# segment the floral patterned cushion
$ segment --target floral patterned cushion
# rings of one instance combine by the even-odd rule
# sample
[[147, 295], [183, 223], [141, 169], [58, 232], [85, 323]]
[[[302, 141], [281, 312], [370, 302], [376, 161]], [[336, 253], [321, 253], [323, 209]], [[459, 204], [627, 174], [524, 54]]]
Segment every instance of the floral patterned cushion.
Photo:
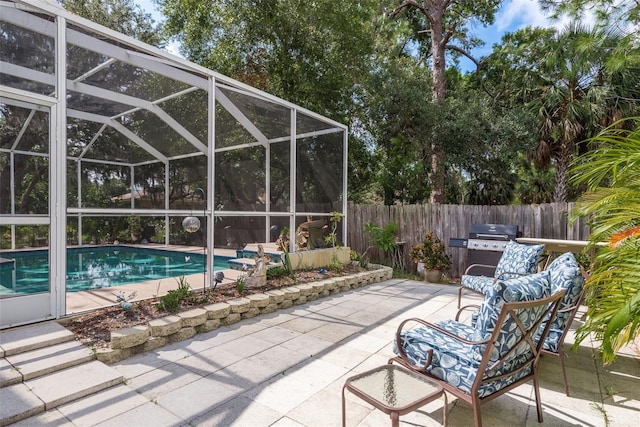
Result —
[[561, 302], [558, 310], [559, 310], [551, 325], [549, 333], [544, 344], [544, 349], [554, 352], [558, 352], [558, 342], [566, 326], [571, 313], [559, 311], [569, 308], [577, 304], [584, 285], [584, 278], [581, 272], [580, 267], [573, 254], [568, 252], [556, 258], [548, 267], [547, 270], [550, 276], [552, 294], [565, 289], [566, 293]]
[[[501, 310], [505, 302], [530, 301], [547, 297], [551, 295], [550, 277], [548, 271], [506, 280], [497, 280], [494, 286], [490, 287], [478, 312], [475, 325], [478, 340], [487, 339], [493, 332]], [[539, 307], [538, 309], [526, 314], [527, 318], [519, 318], [525, 327], [539, 318], [539, 313], [543, 311], [546, 307]], [[498, 337], [499, 345], [510, 343], [514, 337], [509, 337], [509, 329]], [[501, 348], [498, 353], [492, 356], [490, 360], [497, 360], [504, 354]]]
[[463, 274], [460, 285], [486, 294], [489, 287], [493, 285], [494, 280], [498, 278], [502, 279], [506, 279], [518, 277], [522, 275], [535, 273], [537, 270], [538, 261], [545, 245], [524, 245], [510, 240], [507, 244], [497, 266], [493, 277], [464, 275]]
[[494, 277], [480, 276], [463, 275], [461, 278], [461, 285], [468, 288], [484, 293], [488, 287], [492, 286], [494, 281]]
[[505, 273], [517, 273], [517, 275], [531, 274], [536, 272], [540, 256], [544, 248], [544, 245], [530, 245], [520, 244], [514, 241], [509, 241], [496, 267], [494, 278], [509, 278], [514, 276], [505, 275]]
[[[469, 393], [478, 372], [479, 364], [486, 349], [486, 345], [468, 344], [428, 327], [424, 326], [402, 332], [400, 344], [413, 364], [420, 366], [425, 364], [429, 348], [433, 351], [432, 362], [427, 368], [427, 372]], [[505, 302], [533, 300], [549, 296], [550, 292], [549, 275], [546, 271], [537, 274], [506, 280], [499, 280], [490, 288], [481, 307], [475, 326], [470, 326], [451, 320], [436, 322], [438, 326], [462, 338], [473, 341], [478, 341], [489, 337], [496, 325], [497, 318]], [[507, 318], [496, 341], [490, 360], [496, 361], [503, 357], [521, 336], [520, 330], [515, 327], [515, 320]], [[520, 344], [515, 353], [493, 370], [486, 371], [484, 375], [489, 377], [506, 373], [531, 359], [532, 353], [526, 344]], [[510, 376], [490, 382], [480, 387], [479, 392], [480, 397], [486, 397], [530, 373], [530, 367]], [[539, 319], [546, 307], [542, 306], [532, 309], [519, 311], [518, 317], [525, 327], [530, 326]], [[393, 350], [398, 353], [396, 343]]]
[[[485, 347], [465, 343], [428, 327], [420, 327], [403, 332], [401, 339], [401, 343], [409, 360], [415, 365], [424, 366], [429, 349], [433, 349], [432, 363], [426, 368], [427, 372], [468, 393], [470, 392], [475, 378], [478, 373], [479, 361], [470, 356], [477, 353], [477, 347]], [[480, 397], [485, 397], [521, 378], [530, 373], [531, 369], [527, 368], [516, 374], [501, 380], [497, 380], [486, 384], [480, 387], [479, 392]], [[436, 323], [441, 327], [455, 333], [462, 338], [472, 339], [475, 333], [475, 329], [464, 324], [450, 320]], [[512, 360], [492, 371], [487, 371], [487, 375], [497, 375], [508, 372], [512, 365], [516, 366], [527, 361], [527, 357], [517, 356]], [[394, 343], [394, 352], [398, 353], [396, 343]]]

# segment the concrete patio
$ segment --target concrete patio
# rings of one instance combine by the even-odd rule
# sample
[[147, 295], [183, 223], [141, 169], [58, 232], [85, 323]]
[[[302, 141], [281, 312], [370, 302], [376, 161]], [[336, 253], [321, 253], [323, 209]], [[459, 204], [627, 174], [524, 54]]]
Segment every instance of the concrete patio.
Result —
[[[231, 426], [339, 426], [341, 422], [341, 390], [346, 378], [385, 363], [393, 355], [391, 345], [397, 325], [406, 317], [421, 317], [434, 321], [454, 317], [456, 310], [456, 286], [434, 285], [411, 280], [392, 279], [248, 320], [111, 365], [125, 379], [124, 383], [18, 422], [15, 426], [184, 426], [188, 425]], [[604, 367], [594, 356], [594, 343], [584, 341], [577, 352], [569, 352], [567, 364], [572, 397], [565, 396], [559, 360], [545, 356], [541, 361], [541, 391], [545, 426], [637, 426], [640, 419], [640, 360], [637, 347], [628, 347], [611, 366]], [[532, 385], [526, 384], [482, 407], [483, 424], [487, 426], [538, 426]], [[347, 426], [390, 426], [390, 418], [351, 394], [347, 394]], [[401, 417], [401, 426], [441, 425], [443, 400], [439, 399], [418, 411]], [[449, 426], [473, 425], [471, 408], [449, 396]], [[580, 324], [580, 313], [572, 328]]]

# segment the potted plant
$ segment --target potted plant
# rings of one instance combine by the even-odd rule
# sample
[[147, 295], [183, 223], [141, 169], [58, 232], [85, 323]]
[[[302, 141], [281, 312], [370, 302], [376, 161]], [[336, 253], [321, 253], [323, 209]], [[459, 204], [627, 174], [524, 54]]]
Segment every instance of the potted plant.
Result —
[[432, 283], [439, 283], [443, 272], [447, 271], [451, 266], [451, 258], [446, 252], [444, 244], [433, 232], [427, 232], [423, 241], [421, 244], [415, 244], [412, 248], [409, 254], [409, 258], [416, 264], [423, 264], [425, 273], [425, 280]]

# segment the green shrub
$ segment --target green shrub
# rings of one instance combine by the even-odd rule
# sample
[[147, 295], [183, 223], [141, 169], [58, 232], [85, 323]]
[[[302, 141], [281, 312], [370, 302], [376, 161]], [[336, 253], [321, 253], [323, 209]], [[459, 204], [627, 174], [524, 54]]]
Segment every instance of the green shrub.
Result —
[[286, 267], [272, 267], [267, 270], [267, 280], [276, 279], [282, 277], [287, 277], [291, 275]]
[[177, 279], [178, 284], [178, 288], [176, 289], [169, 290], [166, 295], [160, 297], [157, 306], [159, 309], [174, 313], [178, 311], [182, 301], [194, 302], [197, 297], [186, 280], [184, 276]]
[[336, 255], [334, 255], [331, 264], [326, 268], [332, 271], [341, 272], [345, 269], [345, 264], [339, 261]]
[[244, 275], [240, 275], [242, 276], [239, 276], [236, 282], [236, 289], [241, 295], [244, 291], [244, 289], [246, 285], [246, 276]]
[[157, 302], [157, 307], [161, 310], [167, 311], [171, 313], [175, 313], [179, 311], [180, 299], [177, 290], [169, 290], [167, 294], [161, 297], [158, 303]]

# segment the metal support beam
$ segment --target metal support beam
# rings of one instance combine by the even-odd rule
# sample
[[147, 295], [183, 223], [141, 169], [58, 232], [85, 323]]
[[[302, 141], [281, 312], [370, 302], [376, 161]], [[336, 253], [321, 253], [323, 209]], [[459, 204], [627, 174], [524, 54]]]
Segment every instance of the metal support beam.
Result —
[[297, 117], [297, 109], [291, 109], [290, 125], [291, 132], [290, 139], [290, 172], [289, 170], [290, 178], [290, 207], [289, 209], [291, 213], [289, 229], [290, 230], [289, 249], [290, 252], [297, 252], [295, 234], [296, 227], [295, 223], [296, 219], [296, 157], [297, 153], [296, 149]]
[[266, 137], [242, 112], [220, 89], [216, 88], [215, 92], [217, 101], [251, 134], [258, 142], [266, 148], [268, 144], [268, 140]]
[[212, 287], [214, 276], [214, 266], [215, 218], [215, 188], [214, 184], [216, 155], [215, 150], [215, 134], [216, 125], [215, 104], [216, 100], [215, 91], [215, 77], [210, 77], [208, 81], [208, 108], [207, 151], [207, 210], [207, 217], [206, 221], [207, 227], [207, 255], [206, 259], [207, 265], [208, 283], [208, 287]]
[[66, 109], [67, 105], [66, 54], [66, 20], [58, 16], [56, 20], [57, 27], [56, 42], [56, 94], [57, 104], [52, 107], [52, 124], [53, 130], [50, 141], [50, 177], [49, 184], [50, 199], [49, 214], [51, 218], [49, 246], [50, 278], [52, 316], [57, 318], [66, 313], [66, 189], [67, 185], [66, 164]]

